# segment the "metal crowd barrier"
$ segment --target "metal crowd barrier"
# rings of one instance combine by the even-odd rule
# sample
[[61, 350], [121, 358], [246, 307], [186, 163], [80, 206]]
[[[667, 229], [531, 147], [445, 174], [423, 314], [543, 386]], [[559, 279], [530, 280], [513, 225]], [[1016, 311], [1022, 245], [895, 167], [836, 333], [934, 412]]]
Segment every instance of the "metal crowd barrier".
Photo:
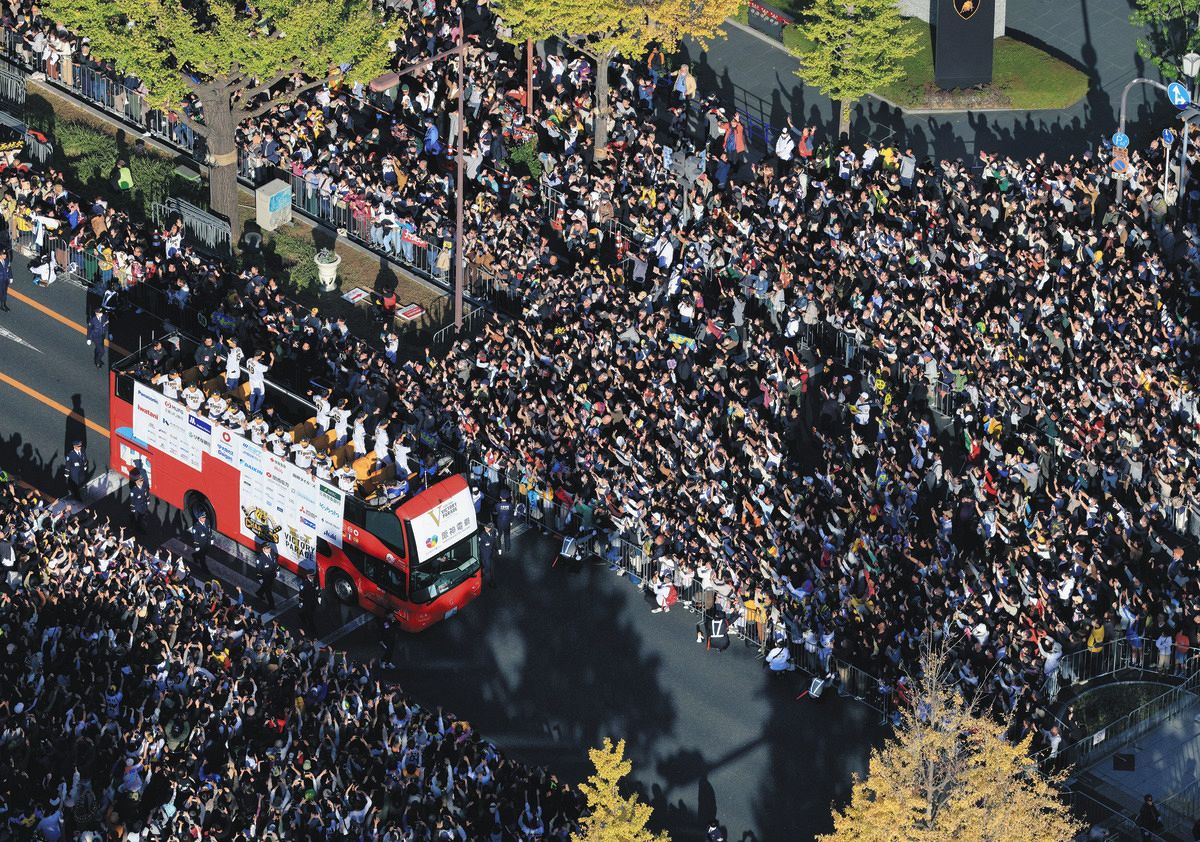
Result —
[[[1200, 686], [1200, 652], [1192, 649], [1182, 670], [1183, 682], [1092, 734], [1059, 751], [1057, 762], [1081, 768], [1087, 767], [1166, 721], [1174, 718], [1195, 707]], [[1142, 669], [1150, 675], [1157, 671], [1149, 666], [1155, 662], [1155, 654], [1144, 649], [1140, 660], [1135, 658], [1131, 661], [1129, 652], [1099, 659], [1094, 664], [1094, 672], [1088, 673], [1091, 678], [1100, 677], [1102, 666], [1112, 665], [1115, 670], [1132, 668]], [[1118, 650], [1125, 641], [1114, 641]], [[1174, 652], [1172, 648], [1171, 663], [1174, 668]], [[1148, 641], [1148, 649], [1153, 649], [1153, 643]], [[1143, 667], [1137, 667], [1138, 661], [1147, 665]], [[1079, 655], [1098, 654], [1084, 652]]]
[[131, 87], [123, 80], [118, 80], [106, 69], [78, 62], [74, 56], [64, 54], [53, 61], [48, 59], [48, 50], [38, 55], [32, 52], [19, 34], [11, 27], [5, 27], [3, 37], [0, 41], [0, 56], [28, 72], [42, 74], [48, 84], [64, 89], [123, 120], [138, 126], [151, 135], [180, 149], [199, 161], [203, 161], [203, 144], [197, 147], [195, 134], [160, 110], [149, 107], [140, 88]]
[[232, 228], [228, 222], [182, 199], [175, 197], [168, 197], [164, 203], [152, 203], [151, 211], [155, 224], [163, 226], [171, 216], [179, 216], [183, 223], [189, 242], [202, 252], [211, 256], [222, 259], [232, 258]]

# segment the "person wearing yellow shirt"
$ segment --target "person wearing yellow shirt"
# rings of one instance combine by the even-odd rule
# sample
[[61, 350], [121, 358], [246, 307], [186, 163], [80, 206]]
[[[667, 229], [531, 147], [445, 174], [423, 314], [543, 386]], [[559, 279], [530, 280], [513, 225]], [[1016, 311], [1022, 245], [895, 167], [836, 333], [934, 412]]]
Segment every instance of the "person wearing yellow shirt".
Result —
[[1093, 620], [1091, 629], [1087, 639], [1087, 644], [1089, 652], [1096, 654], [1100, 653], [1104, 642], [1105, 632], [1103, 624], [1098, 620]]

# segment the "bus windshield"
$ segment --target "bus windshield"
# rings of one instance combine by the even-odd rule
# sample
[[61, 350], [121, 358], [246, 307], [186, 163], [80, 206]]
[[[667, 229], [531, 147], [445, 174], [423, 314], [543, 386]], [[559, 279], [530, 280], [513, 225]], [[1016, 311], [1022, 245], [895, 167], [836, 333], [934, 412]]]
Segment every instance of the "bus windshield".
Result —
[[[410, 601], [418, 604], [431, 602], [439, 596], [471, 577], [480, 567], [476, 551], [476, 538], [473, 534], [469, 539], [459, 541], [440, 553], [410, 567]], [[416, 558], [415, 553], [409, 558]]]
[[396, 554], [400, 556], [404, 556], [405, 538], [405, 532], [403, 523], [390, 509], [378, 510], [366, 509], [363, 524], [368, 531]]

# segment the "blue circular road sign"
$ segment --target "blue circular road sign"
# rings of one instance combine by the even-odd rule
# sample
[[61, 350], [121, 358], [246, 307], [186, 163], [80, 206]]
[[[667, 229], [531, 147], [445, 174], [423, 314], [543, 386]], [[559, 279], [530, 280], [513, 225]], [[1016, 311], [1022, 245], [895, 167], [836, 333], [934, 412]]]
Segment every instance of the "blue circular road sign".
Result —
[[1128, 147], [1130, 143], [1130, 139], [1127, 134], [1118, 131], [1112, 135], [1111, 142], [1114, 147], [1123, 149]]
[[1117, 158], [1111, 162], [1111, 168], [1114, 172], [1119, 173], [1125, 172], [1128, 167], [1128, 162], [1124, 159]]
[[1181, 109], [1186, 108], [1191, 102], [1191, 95], [1187, 87], [1182, 82], [1173, 82], [1168, 85], [1167, 92], [1168, 98], [1172, 104]]
[[1175, 132], [1168, 128], [1164, 128], [1161, 134], [1162, 139], [1165, 144], [1170, 145], [1174, 143], [1176, 138]]

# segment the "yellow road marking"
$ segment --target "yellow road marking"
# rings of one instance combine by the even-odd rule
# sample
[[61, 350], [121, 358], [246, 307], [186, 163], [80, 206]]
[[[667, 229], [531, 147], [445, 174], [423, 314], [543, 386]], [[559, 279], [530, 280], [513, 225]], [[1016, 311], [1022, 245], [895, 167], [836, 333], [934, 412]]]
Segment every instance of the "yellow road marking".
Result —
[[[42, 313], [74, 330], [82, 335], [86, 336], [87, 332], [86, 328], [68, 317], [34, 299], [27, 296], [11, 288], [8, 293], [17, 300], [32, 307]], [[120, 354], [124, 356], [130, 353], [106, 339], [105, 345], [112, 348]]]
[[108, 429], [85, 417], [62, 404], [48, 397], [4, 373], [0, 372], [0, 381], [14, 388], [30, 397], [55, 410], [63, 415], [83, 423], [90, 429], [106, 438], [111, 437]]

